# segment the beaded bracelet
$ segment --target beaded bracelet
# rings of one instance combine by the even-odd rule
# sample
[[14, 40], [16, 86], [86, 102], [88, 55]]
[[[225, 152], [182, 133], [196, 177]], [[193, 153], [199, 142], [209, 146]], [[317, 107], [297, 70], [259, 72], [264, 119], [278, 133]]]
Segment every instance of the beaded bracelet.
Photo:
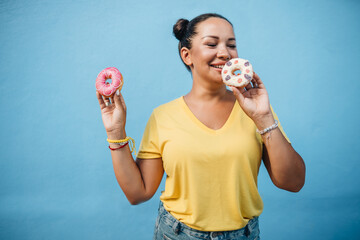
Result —
[[112, 150], [116, 150], [120, 149], [124, 147], [129, 143], [127, 141], [126, 143], [117, 148], [111, 148], [109, 145], [109, 149]]
[[128, 142], [130, 140], [134, 140], [132, 138], [127, 136], [125, 139], [117, 140], [111, 140], [107, 138], [107, 140], [109, 143], [113, 143], [117, 144], [124, 143]]
[[[129, 143], [128, 142], [128, 141], [124, 142], [116, 142], [112, 143], [118, 145], [123, 146]], [[110, 141], [111, 141], [111, 140], [110, 139]], [[110, 142], [109, 141], [109, 143], [110, 143]]]
[[[135, 157], [136, 155], [136, 151], [134, 138], [133, 140], [132, 138], [127, 136], [125, 139], [117, 140], [111, 140], [107, 138], [107, 141], [110, 143], [119, 144], [121, 147], [115, 149], [119, 149], [123, 147], [130, 141], [130, 147], [131, 153], [134, 152], [135, 152]], [[109, 147], [111, 150], [110, 146]]]
[[261, 130], [256, 129], [256, 132], [260, 134], [261, 135], [265, 134], [265, 133], [269, 132], [274, 129], [278, 127], [278, 122], [279, 121], [275, 120], [275, 123], [272, 125], [260, 131]]

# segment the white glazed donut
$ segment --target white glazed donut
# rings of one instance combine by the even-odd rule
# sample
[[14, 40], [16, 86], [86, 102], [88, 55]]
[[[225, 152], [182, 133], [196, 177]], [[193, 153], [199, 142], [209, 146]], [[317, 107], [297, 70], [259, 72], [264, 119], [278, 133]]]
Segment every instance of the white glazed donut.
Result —
[[253, 77], [253, 70], [252, 66], [249, 62], [249, 61], [244, 59], [238, 58], [233, 58], [225, 64], [222, 70], [222, 78], [224, 83], [229, 86], [240, 87], [247, 86], [245, 85], [249, 84]]

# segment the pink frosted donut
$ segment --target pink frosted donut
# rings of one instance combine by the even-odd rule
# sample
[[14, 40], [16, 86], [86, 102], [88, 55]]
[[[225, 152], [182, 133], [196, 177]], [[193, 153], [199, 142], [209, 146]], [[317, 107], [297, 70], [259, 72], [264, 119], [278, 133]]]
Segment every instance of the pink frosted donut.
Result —
[[[123, 78], [121, 74], [117, 68], [113, 67], [108, 67], [110, 68], [106, 68], [99, 73], [96, 79], [96, 89], [102, 96], [107, 97], [111, 97], [118, 89], [121, 90], [123, 83]], [[111, 79], [111, 83], [105, 81], [108, 79]]]
[[245, 86], [250, 83], [253, 77], [253, 70], [252, 66], [249, 62], [249, 61], [244, 59], [238, 58], [233, 58], [225, 64], [222, 70], [222, 78], [224, 83], [229, 86], [241, 87]]

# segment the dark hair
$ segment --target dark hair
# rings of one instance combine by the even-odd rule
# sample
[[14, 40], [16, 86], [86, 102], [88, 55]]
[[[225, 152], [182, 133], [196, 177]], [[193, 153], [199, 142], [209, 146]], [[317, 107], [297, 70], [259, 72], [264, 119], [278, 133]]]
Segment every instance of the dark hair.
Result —
[[[180, 51], [182, 47], [187, 47], [185, 48], [191, 49], [192, 42], [192, 38], [197, 34], [196, 30], [196, 26], [200, 23], [212, 17], [219, 18], [226, 20], [228, 22], [233, 26], [231, 22], [229, 20], [222, 16], [218, 14], [214, 13], [205, 13], [207, 14], [203, 14], [196, 17], [190, 21], [187, 20], [182, 18], [178, 20], [174, 26], [173, 27], [173, 33], [175, 36], [179, 41], [178, 47], [179, 53], [181, 60], [181, 53]], [[183, 62], [188, 70], [190, 71], [190, 67]]]

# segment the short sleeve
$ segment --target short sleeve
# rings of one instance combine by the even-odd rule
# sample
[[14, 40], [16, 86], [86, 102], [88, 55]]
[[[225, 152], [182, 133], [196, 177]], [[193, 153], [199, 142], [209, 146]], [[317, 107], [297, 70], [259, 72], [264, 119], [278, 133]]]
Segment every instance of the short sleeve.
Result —
[[153, 112], [150, 117], [147, 123], [141, 142], [139, 151], [137, 155], [137, 158], [146, 159], [159, 158], [163, 157], [161, 155], [159, 144], [158, 129], [154, 112]]
[[273, 112], [274, 119], [278, 121], [278, 127], [280, 131], [281, 131], [283, 135], [289, 143], [291, 143], [289, 139], [284, 131], [282, 126], [277, 115], [276, 114], [273, 109], [271, 105], [270, 107], [271, 107], [272, 114]]

